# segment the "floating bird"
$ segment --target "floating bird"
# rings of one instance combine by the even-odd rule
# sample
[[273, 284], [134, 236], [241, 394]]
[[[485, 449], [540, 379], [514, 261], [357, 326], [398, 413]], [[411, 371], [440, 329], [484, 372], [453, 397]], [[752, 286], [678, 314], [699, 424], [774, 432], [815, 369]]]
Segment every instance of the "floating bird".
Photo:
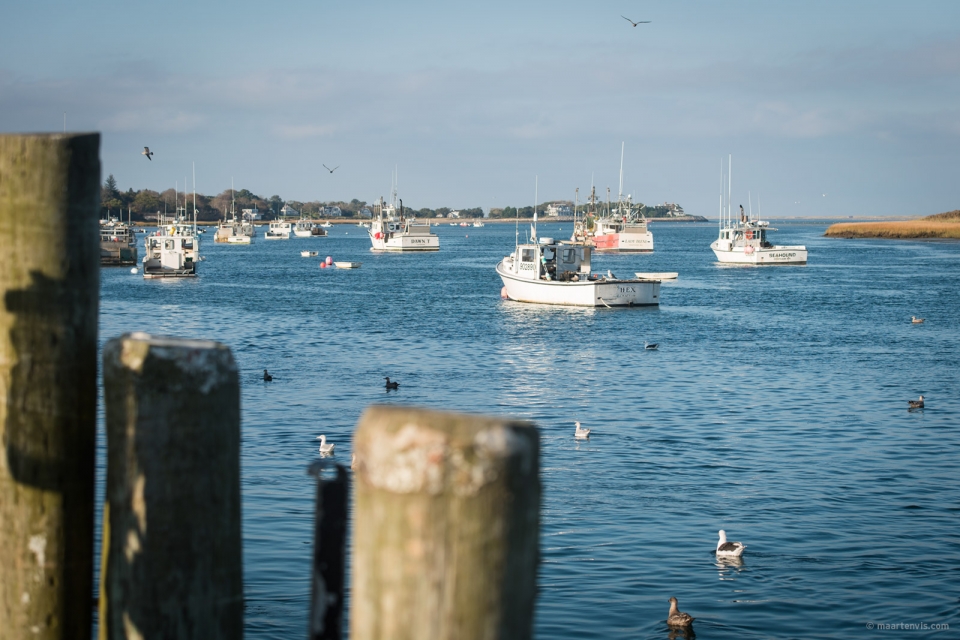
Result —
[[659, 346], [659, 343], [649, 343], [645, 342], [643, 347], [647, 350], [657, 350]]
[[670, 607], [667, 620], [667, 625], [673, 627], [690, 627], [695, 619], [687, 613], [680, 612], [678, 608], [678, 601], [676, 597], [669, 597]]
[[725, 530], [719, 530], [719, 538], [716, 549], [716, 555], [720, 557], [740, 557], [743, 553], [745, 546], [740, 542], [727, 542]]
[[620, 16], [631, 23], [633, 27], [635, 27], [639, 24], [644, 24], [652, 22], [650, 21], [639, 21], [635, 22], [628, 18], [622, 15]]
[[149, 147], [144, 146], [144, 150], [141, 154], [146, 156], [149, 160], [153, 161], [152, 160], [151, 156], [155, 154], [149, 150]]
[[326, 435], [321, 435], [316, 438], [321, 441], [320, 443], [319, 452], [322, 454], [333, 454], [335, 446], [335, 443], [326, 443]]
[[389, 377], [385, 377], [386, 382], [384, 387], [388, 390], [392, 390], [390, 389], [396, 390], [399, 386], [399, 382], [391, 382]]
[[268, 373], [267, 369], [264, 369], [263, 376], [263, 381], [265, 382], [269, 382], [273, 380], [273, 376]]
[[332, 169], [323, 164], [324, 168], [328, 170], [331, 175], [338, 167], [339, 169], [339, 165], [338, 165]]
[[590, 434], [591, 430], [586, 428], [582, 428], [580, 422], [576, 420], [575, 425], [575, 439], [588, 439]]
[[911, 319], [913, 324], [920, 324], [925, 322], [925, 318], [919, 318], [915, 316], [912, 316]]
[[910, 409], [920, 409], [924, 408], [924, 396], [920, 395], [918, 400], [912, 400], [908, 401]]

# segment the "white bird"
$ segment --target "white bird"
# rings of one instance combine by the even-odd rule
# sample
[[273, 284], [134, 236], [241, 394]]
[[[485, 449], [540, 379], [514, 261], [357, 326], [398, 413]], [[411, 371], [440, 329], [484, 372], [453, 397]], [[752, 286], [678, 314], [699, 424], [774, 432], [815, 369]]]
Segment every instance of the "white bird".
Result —
[[146, 156], [149, 160], [153, 161], [152, 160], [151, 156], [155, 154], [149, 150], [149, 147], [144, 146], [144, 150], [141, 154]]
[[326, 435], [321, 435], [316, 438], [321, 441], [319, 451], [322, 454], [333, 454], [335, 446], [335, 443], [326, 443]]
[[926, 320], [923, 318], [919, 318], [915, 316], [911, 317], [913, 325], [914, 324], [920, 324], [924, 322]]
[[582, 428], [580, 422], [576, 420], [575, 425], [575, 439], [588, 439], [590, 434], [591, 430], [586, 428]]
[[719, 540], [716, 549], [716, 555], [722, 557], [740, 557], [743, 553], [745, 546], [740, 542], [727, 542], [725, 530], [719, 530]]

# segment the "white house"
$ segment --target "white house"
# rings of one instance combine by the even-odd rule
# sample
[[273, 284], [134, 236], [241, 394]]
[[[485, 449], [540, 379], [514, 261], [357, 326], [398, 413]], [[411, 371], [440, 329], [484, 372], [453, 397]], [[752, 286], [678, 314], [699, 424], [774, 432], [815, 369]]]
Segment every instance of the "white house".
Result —
[[448, 214], [448, 218], [460, 218], [460, 212], [458, 211], [452, 211]]
[[562, 203], [552, 203], [547, 205], [546, 210], [547, 215], [551, 217], [572, 216], [573, 212], [569, 205]]
[[299, 217], [299, 212], [294, 209], [288, 205], [284, 205], [280, 210], [280, 217]]
[[258, 209], [255, 207], [251, 209], [242, 209], [242, 219], [247, 222], [258, 221], [262, 219], [262, 217]]
[[323, 209], [323, 217], [338, 217], [342, 216], [342, 210], [337, 206], [325, 206]]
[[372, 218], [373, 213], [369, 207], [364, 206], [360, 209], [359, 213], [360, 217], [368, 218]]

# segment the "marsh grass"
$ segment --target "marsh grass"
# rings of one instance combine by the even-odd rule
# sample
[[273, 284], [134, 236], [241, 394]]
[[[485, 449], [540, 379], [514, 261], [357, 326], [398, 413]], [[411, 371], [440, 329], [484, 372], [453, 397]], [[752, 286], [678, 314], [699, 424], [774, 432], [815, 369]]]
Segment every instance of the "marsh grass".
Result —
[[830, 237], [855, 238], [891, 238], [895, 239], [926, 238], [960, 239], [960, 210], [928, 216], [920, 219], [904, 221], [849, 223], [840, 223], [832, 225], [827, 229], [824, 235]]

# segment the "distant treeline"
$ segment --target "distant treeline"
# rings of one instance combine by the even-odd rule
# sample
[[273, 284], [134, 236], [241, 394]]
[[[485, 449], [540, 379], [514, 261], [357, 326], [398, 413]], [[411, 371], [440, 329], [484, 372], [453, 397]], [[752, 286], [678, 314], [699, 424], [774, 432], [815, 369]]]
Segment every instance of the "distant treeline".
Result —
[[[277, 195], [264, 198], [245, 189], [239, 189], [233, 192], [226, 190], [215, 196], [196, 193], [197, 218], [202, 221], [215, 221], [223, 218], [230, 212], [232, 201], [238, 214], [244, 209], [258, 209], [263, 219], [276, 219], [285, 205], [308, 217], [324, 217], [323, 207], [339, 207], [343, 217], [357, 217], [365, 206], [372, 209], [372, 203], [355, 199], [348, 201], [310, 202], [287, 201]], [[191, 216], [194, 206], [193, 193], [176, 193], [174, 188], [159, 192], [150, 189], [119, 191], [114, 175], [110, 174], [101, 189], [101, 217], [118, 216], [121, 212], [125, 219], [128, 215], [135, 221], [153, 220], [158, 212], [174, 215], [178, 207], [186, 207]], [[446, 217], [453, 211], [458, 211], [461, 218], [476, 218], [485, 217], [482, 207], [454, 209], [443, 207], [437, 209], [423, 208], [417, 209], [405, 205], [405, 211], [410, 215], [423, 218], [441, 216]], [[670, 217], [670, 210], [667, 206], [647, 207], [641, 206], [646, 217]], [[490, 218], [513, 218], [517, 216], [517, 208], [512, 207], [490, 209]], [[539, 215], [545, 217], [548, 205], [566, 205], [573, 209], [573, 203], [569, 201], [549, 201], [537, 206]], [[533, 218], [533, 206], [519, 207], [519, 218]]]

